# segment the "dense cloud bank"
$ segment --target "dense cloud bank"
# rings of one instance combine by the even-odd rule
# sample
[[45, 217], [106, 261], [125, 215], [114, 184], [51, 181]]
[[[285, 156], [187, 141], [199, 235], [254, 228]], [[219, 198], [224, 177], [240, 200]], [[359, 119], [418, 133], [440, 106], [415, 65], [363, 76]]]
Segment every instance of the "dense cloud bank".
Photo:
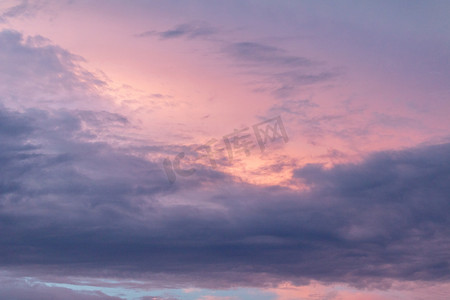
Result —
[[[297, 191], [276, 187], [263, 187], [234, 182], [228, 178], [194, 186], [181, 183], [176, 187], [169, 185], [159, 164], [128, 154], [126, 150], [82, 139], [82, 116], [73, 112], [44, 112], [36, 110], [18, 112], [2, 109], [0, 132], [2, 142], [0, 146], [0, 221], [2, 232], [0, 239], [0, 264], [4, 268], [21, 270], [27, 266], [37, 274], [50, 272], [69, 275], [170, 278], [175, 282], [211, 286], [222, 286], [239, 282], [250, 285], [260, 285], [285, 280], [301, 281], [311, 279], [360, 283], [385, 279], [446, 281], [449, 274], [449, 264], [450, 158], [450, 144], [419, 147], [407, 150], [375, 153], [359, 163], [338, 165], [326, 170], [322, 165], [308, 165], [294, 171], [294, 179], [308, 184], [309, 190]], [[207, 179], [208, 173], [198, 172], [198, 179]], [[179, 199], [175, 203], [166, 199]]]

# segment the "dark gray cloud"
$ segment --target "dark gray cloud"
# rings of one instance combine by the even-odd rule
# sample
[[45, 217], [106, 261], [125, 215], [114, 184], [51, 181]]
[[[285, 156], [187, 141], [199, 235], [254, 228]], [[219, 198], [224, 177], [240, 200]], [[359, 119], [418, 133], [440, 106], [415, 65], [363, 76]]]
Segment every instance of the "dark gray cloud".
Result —
[[[309, 165], [295, 171], [293, 180], [305, 182], [312, 188], [301, 193], [278, 187], [261, 187], [235, 182], [219, 175], [215, 181], [207, 178], [214, 173], [200, 172], [171, 187], [158, 165], [106, 144], [80, 141], [77, 134], [81, 129], [79, 115], [66, 112], [63, 124], [57, 113], [45, 114], [35, 110], [21, 113], [2, 110], [2, 126], [11, 130], [0, 130], [2, 140], [8, 141], [0, 149], [1, 168], [0, 179], [0, 224], [3, 233], [0, 237], [0, 265], [4, 268], [37, 276], [48, 274], [75, 276], [145, 278], [157, 284], [179, 284], [209, 287], [227, 286], [237, 283], [245, 285], [264, 285], [286, 280], [302, 283], [310, 279], [347, 282], [362, 285], [388, 279], [444, 281], [449, 279], [449, 246], [450, 144], [373, 154], [361, 163], [340, 165], [327, 169], [319, 165]], [[61, 124], [57, 128], [50, 124]]]
[[[12, 112], [5, 110], [0, 111], [2, 119], [0, 133], [3, 142], [0, 146], [0, 159], [3, 163], [2, 172], [3, 184], [10, 183], [10, 189], [14, 186], [13, 181], [19, 185], [15, 188], [22, 188], [23, 196], [32, 198], [42, 196], [42, 200], [49, 194], [66, 192], [78, 194], [78, 201], [83, 201], [81, 195], [88, 191], [92, 196], [104, 189], [112, 198], [131, 191], [137, 182], [125, 182], [121, 180], [131, 175], [125, 173], [123, 167], [129, 163], [142, 167], [140, 176], [144, 181], [145, 175], [154, 172], [160, 173], [160, 168], [153, 164], [135, 156], [126, 155], [127, 149], [120, 150], [114, 149], [104, 142], [96, 142], [96, 130], [85, 128], [82, 124], [86, 123], [98, 130], [126, 122], [125, 118], [119, 115], [105, 112], [85, 111], [45, 111], [33, 109], [22, 113]], [[5, 186], [0, 192], [6, 197], [1, 200], [6, 201], [14, 196]], [[90, 181], [95, 177], [98, 183], [102, 182], [107, 186], [92, 186]], [[138, 193], [145, 193], [152, 183], [142, 185], [142, 191], [134, 191]], [[123, 178], [116, 182], [107, 183], [108, 180], [116, 181], [114, 178]], [[94, 197], [87, 197], [92, 201], [90, 205], [95, 205]], [[41, 178], [38, 185], [33, 184], [37, 178]], [[161, 174], [159, 184], [165, 183]], [[152, 187], [159, 189], [157, 185]]]
[[215, 34], [219, 31], [217, 29], [204, 22], [192, 22], [190, 23], [186, 23], [177, 25], [173, 28], [165, 31], [148, 31], [138, 34], [137, 37], [143, 37], [156, 36], [163, 40], [165, 39], [186, 38], [191, 39], [210, 36]]

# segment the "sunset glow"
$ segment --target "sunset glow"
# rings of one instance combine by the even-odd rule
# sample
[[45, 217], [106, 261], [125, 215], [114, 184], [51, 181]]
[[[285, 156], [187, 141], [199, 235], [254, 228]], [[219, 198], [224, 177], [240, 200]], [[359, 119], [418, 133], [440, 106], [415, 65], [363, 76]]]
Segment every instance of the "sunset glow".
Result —
[[450, 1], [282, 1], [72, 0], [0, 0], [0, 299], [142, 300], [449, 300], [450, 290]]

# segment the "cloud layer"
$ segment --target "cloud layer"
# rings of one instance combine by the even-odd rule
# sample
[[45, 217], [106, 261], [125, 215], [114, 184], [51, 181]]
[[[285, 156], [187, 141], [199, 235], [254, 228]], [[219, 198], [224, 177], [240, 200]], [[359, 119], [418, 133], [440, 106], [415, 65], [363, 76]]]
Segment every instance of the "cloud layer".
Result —
[[[295, 191], [274, 187], [259, 187], [227, 180], [212, 182], [213, 187], [182, 185], [174, 187], [167, 183], [160, 166], [102, 143], [81, 140], [80, 117], [67, 112], [47, 113], [35, 110], [19, 113], [2, 109], [0, 158], [2, 163], [1, 182], [1, 208], [0, 221], [3, 233], [0, 239], [0, 264], [10, 269], [31, 267], [39, 273], [55, 272], [65, 274], [151, 277], [155, 274], [164, 274], [180, 282], [211, 286], [237, 284], [259, 285], [287, 278], [295, 282], [312, 279], [363, 284], [388, 278], [406, 280], [448, 280], [449, 218], [450, 144], [414, 148], [408, 150], [376, 153], [359, 163], [338, 165], [326, 170], [322, 165], [308, 165], [295, 171], [292, 180], [308, 184], [308, 191]], [[195, 180], [200, 181], [209, 174], [199, 172]], [[178, 204], [168, 200], [166, 204], [163, 199], [179, 199]]]
[[[406, 299], [417, 290], [426, 295], [430, 286], [441, 299], [450, 281], [450, 145], [448, 137], [448, 40], [444, 4], [421, 6], [341, 4], [331, 11], [327, 4], [232, 2], [219, 4], [203, 0], [186, 3], [135, 1], [133, 5], [99, 0], [94, 4], [81, 1], [13, 1], [0, 5], [0, 232], [0, 295], [13, 299], [119, 299], [112, 296], [162, 300], [185, 295], [187, 299], [234, 299], [236, 289], [244, 299], [256, 297], [348, 299], [381, 295], [383, 291], [411, 290], [400, 294]], [[199, 144], [213, 136], [218, 138], [280, 114], [289, 137], [269, 150], [226, 159], [224, 147], [216, 165], [199, 158]], [[163, 162], [185, 152], [181, 169], [196, 168], [194, 173], [169, 182]]]

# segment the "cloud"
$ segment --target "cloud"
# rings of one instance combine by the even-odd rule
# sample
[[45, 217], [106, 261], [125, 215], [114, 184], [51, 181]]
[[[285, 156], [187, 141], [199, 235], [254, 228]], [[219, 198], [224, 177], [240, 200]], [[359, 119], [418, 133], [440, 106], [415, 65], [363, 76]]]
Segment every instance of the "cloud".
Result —
[[[253, 79], [253, 83], [258, 85], [257, 90], [269, 90], [275, 98], [283, 99], [295, 95], [300, 87], [329, 82], [331, 80], [336, 78], [339, 72], [334, 70], [324, 70], [322, 64], [309, 58], [302, 56], [289, 54], [289, 52], [277, 46], [273, 46], [268, 44], [250, 41], [234, 42], [222, 42], [217, 46], [221, 47], [220, 52], [233, 59], [239, 68], [246, 69], [248, 74], [252, 75]], [[155, 36], [162, 40], [182, 38], [192, 39], [199, 38], [203, 38], [215, 35], [220, 32], [215, 28], [206, 23], [198, 22], [192, 22], [190, 23], [180, 24], [169, 30], [163, 31], [157, 31], [153, 30], [144, 32], [136, 35], [138, 37], [151, 37]]]
[[20, 16], [33, 16], [46, 5], [46, 1], [38, 1], [40, 0], [34, 1], [23, 0], [21, 1], [13, 1], [17, 4], [9, 6], [2, 11], [0, 11], [0, 23], [6, 22], [9, 18], [16, 18]]
[[304, 99], [300, 100], [286, 100], [280, 103], [276, 103], [270, 108], [268, 112], [270, 115], [274, 115], [282, 113], [283, 114], [291, 114], [295, 115], [304, 116], [306, 115], [306, 110], [310, 110], [310, 109], [319, 107], [319, 105], [307, 99]]
[[282, 66], [309, 66], [313, 64], [313, 62], [306, 58], [298, 56], [294, 56], [286, 54], [284, 50], [274, 47], [258, 43], [250, 42], [241, 42], [228, 45], [225, 49], [225, 51], [235, 58], [244, 61], [242, 62]]
[[383, 286], [366, 289], [355, 289], [347, 285], [331, 285], [318, 283], [313, 281], [309, 284], [304, 286], [297, 286], [287, 283], [282, 284], [275, 288], [269, 290], [277, 295], [277, 300], [294, 300], [298, 299], [307, 300], [343, 300], [390, 300], [431, 299], [442, 300], [447, 299], [447, 295], [444, 291], [448, 290], [449, 284], [443, 283], [438, 283], [410, 282], [406, 283], [402, 282], [394, 282], [389, 289]]
[[192, 22], [188, 23], [180, 24], [171, 29], [164, 31], [148, 31], [138, 34], [137, 37], [142, 37], [157, 36], [162, 40], [180, 38], [184, 38], [193, 39], [197, 38], [206, 37], [216, 34], [218, 30], [206, 23], [202, 22]]
[[218, 296], [204, 296], [199, 299], [200, 300], [236, 300], [238, 299], [234, 297]]
[[56, 112], [44, 114], [36, 109], [23, 113], [2, 111], [2, 129], [2, 140], [8, 141], [0, 147], [1, 173], [1, 203], [0, 222], [3, 233], [0, 237], [0, 265], [5, 269], [12, 269], [38, 277], [42, 275], [139, 278], [148, 280], [155, 285], [180, 285], [211, 287], [222, 287], [235, 285], [259, 286], [289, 280], [301, 285], [311, 279], [365, 285], [388, 279], [439, 281], [448, 280], [449, 212], [450, 144], [422, 147], [407, 150], [376, 153], [359, 163], [338, 165], [330, 169], [317, 165], [308, 165], [295, 171], [293, 180], [303, 181], [311, 188], [306, 191], [295, 191], [279, 187], [261, 187], [230, 180], [208, 180], [209, 173], [199, 172], [196, 179], [170, 187], [159, 165], [105, 144], [79, 139], [81, 116], [63, 111], [65, 124]]
[[53, 287], [40, 283], [30, 283], [29, 281], [21, 279], [13, 279], [3, 276], [0, 280], [0, 294], [3, 299], [26, 300], [39, 300], [54, 299], [77, 300], [123, 300], [123, 298], [108, 296], [99, 291], [92, 292], [88, 291], [75, 291], [67, 288], [57, 287]]
[[[275, 98], [284, 99], [296, 94], [299, 87], [328, 82], [337, 77], [338, 73], [337, 71], [324, 70], [320, 63], [309, 58], [297, 55], [292, 55], [282, 48], [262, 43], [247, 41], [240, 42], [221, 43], [221, 52], [238, 63], [238, 67], [247, 69], [249, 74], [263, 79], [255, 79], [258, 85], [257, 90], [269, 90]], [[150, 37], [155, 36], [162, 40], [181, 38], [191, 39], [211, 36], [217, 34], [218, 30], [206, 23], [198, 22], [193, 22], [178, 25], [171, 29], [166, 31], [146, 31], [135, 36], [140, 37]]]
[[52, 44], [46, 39], [40, 36], [24, 38], [19, 32], [4, 29], [0, 34], [0, 64], [1, 68], [0, 75], [0, 93], [2, 103], [10, 107], [34, 107], [40, 105], [51, 106], [55, 108], [74, 108], [91, 107], [103, 108], [107, 106], [107, 97], [101, 95], [107, 86], [106, 82], [91, 72], [82, 67], [84, 59], [58, 46]]
[[146, 297], [142, 297], [141, 300], [177, 300], [179, 299], [173, 298], [161, 297], [145, 296]]
[[297, 55], [292, 55], [282, 48], [260, 43], [247, 41], [234, 43], [229, 44], [223, 47], [222, 52], [237, 62], [239, 68], [243, 68], [247, 70], [248, 74], [261, 78], [256, 81], [258, 91], [268, 91], [276, 98], [285, 100], [287, 98], [294, 97], [300, 88], [307, 86], [329, 82], [337, 77], [339, 72], [331, 70], [325, 70], [321, 63], [315, 61], [309, 58]]
[[[0, 34], [0, 52], [2, 105], [0, 109], [0, 266], [6, 270], [37, 277], [54, 276], [63, 281], [75, 276], [98, 278], [136, 278], [149, 281], [149, 285], [161, 287], [174, 286], [225, 287], [236, 286], [269, 286], [289, 280], [299, 285], [315, 280], [366, 286], [386, 280], [419, 280], [440, 282], [449, 280], [449, 246], [450, 144], [417, 147], [405, 150], [375, 153], [358, 163], [337, 165], [328, 169], [321, 165], [308, 165], [293, 171], [292, 184], [307, 184], [308, 190], [294, 190], [277, 186], [259, 186], [244, 183], [233, 177], [199, 164], [196, 174], [170, 186], [158, 160], [148, 159], [147, 154], [164, 157], [181, 149], [172, 145], [137, 145], [125, 146], [99, 137], [105, 130], [130, 126], [130, 121], [123, 115], [96, 107], [88, 99], [102, 99], [94, 89], [103, 85], [94, 75], [80, 70], [77, 56], [40, 39], [24, 40], [18, 32], [5, 31]], [[282, 83], [292, 84], [293, 79], [309, 81], [288, 68], [292, 64], [303, 68], [301, 61], [273, 48], [253, 45], [257, 59], [246, 58], [252, 65], [277, 65], [267, 76], [281, 75]], [[310, 102], [294, 101], [274, 109], [299, 108]], [[89, 96], [85, 107], [69, 106], [83, 95]], [[245, 45], [241, 47], [239, 59], [246, 59]], [[17, 108], [14, 103], [28, 104]], [[44, 100], [52, 100], [47, 107]]]

